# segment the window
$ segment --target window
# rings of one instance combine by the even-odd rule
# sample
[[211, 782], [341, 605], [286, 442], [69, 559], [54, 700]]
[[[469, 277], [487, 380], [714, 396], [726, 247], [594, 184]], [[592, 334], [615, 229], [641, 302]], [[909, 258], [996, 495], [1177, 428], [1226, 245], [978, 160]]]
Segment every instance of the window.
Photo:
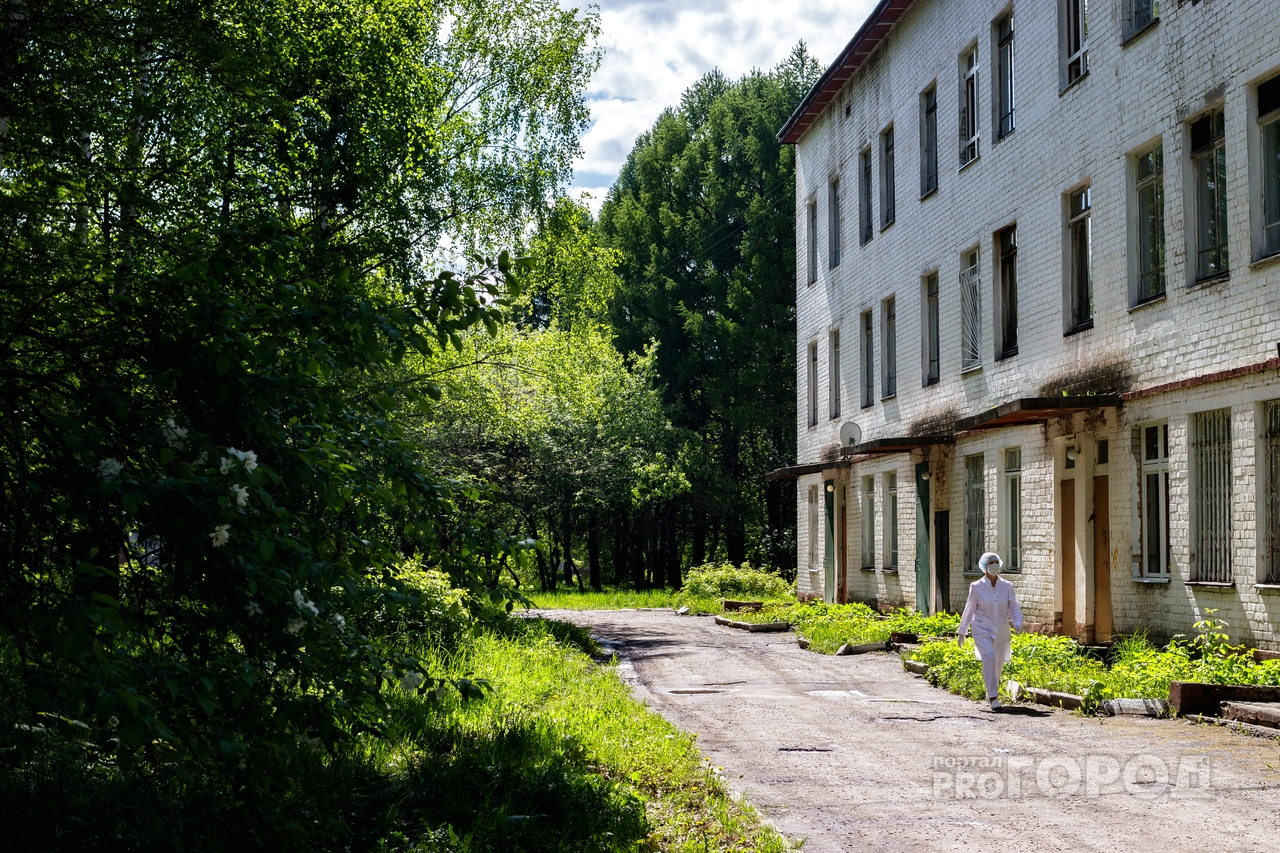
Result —
[[862, 397], [861, 406], [865, 408], [872, 406], [874, 402], [873, 343], [873, 325], [872, 312], [868, 311], [861, 314], [861, 363]]
[[882, 364], [882, 398], [889, 398], [896, 395], [896, 297], [889, 297], [884, 303], [883, 307]]
[[978, 559], [986, 551], [985, 534], [985, 504], [984, 459], [983, 453], [964, 457], [965, 476], [964, 491], [964, 566], [966, 572], [977, 572]]
[[872, 239], [873, 230], [872, 217], [871, 185], [872, 179], [872, 162], [871, 151], [868, 147], [862, 151], [860, 157], [861, 174], [860, 183], [860, 242], [863, 246]]
[[1190, 464], [1192, 477], [1193, 515], [1191, 581], [1228, 583], [1232, 580], [1231, 553], [1231, 509], [1232, 485], [1230, 409], [1222, 409], [1193, 414], [1191, 420]]
[[817, 485], [811, 485], [808, 490], [808, 550], [808, 568], [816, 568], [820, 566], [818, 549], [819, 533], [819, 512], [818, 503], [819, 489]]
[[1091, 230], [1090, 225], [1091, 203], [1091, 191], [1087, 186], [1069, 196], [1069, 302], [1069, 331], [1091, 327], [1093, 315], [1091, 275]]
[[920, 194], [922, 198], [938, 189], [937, 109], [937, 101], [936, 86], [931, 86], [921, 94], [921, 134]]
[[938, 277], [937, 273], [931, 273], [925, 277], [923, 285], [924, 295], [924, 324], [925, 333], [924, 346], [924, 387], [940, 382], [940, 337], [939, 330]]
[[807, 386], [808, 396], [809, 426], [816, 426], [818, 420], [817, 397], [817, 390], [818, 358], [817, 343], [810, 343], [808, 355], [808, 379]]
[[1222, 110], [1216, 110], [1193, 123], [1190, 128], [1193, 174], [1195, 183], [1197, 280], [1206, 280], [1228, 273], [1227, 232], [1226, 167], [1224, 137], [1224, 118]]
[[1268, 584], [1280, 584], [1280, 401], [1269, 401], [1263, 405], [1261, 450], [1262, 454], [1262, 493], [1263, 515], [1262, 522], [1265, 526], [1262, 542], [1263, 551], [1259, 574], [1260, 582]]
[[1136, 431], [1141, 463], [1139, 510], [1141, 552], [1140, 577], [1163, 578], [1169, 575], [1169, 487], [1168, 424], [1145, 425]]
[[996, 88], [997, 118], [997, 141], [1009, 135], [1015, 129], [1014, 116], [1015, 86], [1014, 69], [1014, 43], [1013, 14], [1009, 13], [1000, 18], [996, 23], [996, 39], [997, 71]]
[[1137, 157], [1135, 175], [1135, 191], [1137, 211], [1136, 235], [1138, 281], [1137, 302], [1141, 303], [1161, 296], [1165, 293], [1164, 262], [1165, 252], [1163, 218], [1163, 157], [1161, 145]]
[[961, 62], [960, 109], [959, 120], [960, 164], [961, 168], [979, 157], [978, 51], [976, 46], [963, 55]]
[[1261, 134], [1262, 173], [1263, 183], [1262, 198], [1263, 228], [1261, 255], [1265, 256], [1280, 253], [1280, 76], [1260, 85], [1257, 90], [1259, 122]]
[[1060, 0], [1059, 26], [1060, 30], [1060, 51], [1062, 66], [1062, 74], [1061, 87], [1065, 88], [1084, 76], [1088, 70], [1087, 54], [1088, 32], [1088, 0]]
[[818, 213], [817, 208], [817, 203], [811, 201], [807, 206], [808, 221], [807, 232], [807, 255], [808, 281], [810, 285], [817, 281], [817, 245], [816, 241]]
[[833, 268], [839, 265], [841, 261], [841, 231], [840, 182], [838, 177], [829, 183], [829, 266]]
[[895, 221], [895, 188], [894, 165], [894, 130], [891, 125], [881, 135], [881, 228], [887, 227]]
[[1156, 21], [1159, 16], [1159, 3], [1155, 0], [1125, 0], [1125, 12], [1126, 16], [1124, 36], [1127, 40]]
[[980, 367], [982, 362], [982, 339], [980, 289], [979, 251], [975, 249], [965, 254], [965, 266], [961, 271], [959, 279], [961, 295], [961, 364], [962, 372]]
[[829, 380], [829, 403], [830, 417], [834, 419], [839, 417], [841, 413], [841, 387], [840, 364], [840, 336], [839, 329], [830, 331], [829, 342], [829, 359], [830, 363]]
[[1022, 547], [1021, 524], [1022, 517], [1021, 484], [1021, 455], [1020, 448], [1009, 448], [1004, 451], [1004, 518], [1005, 524], [1004, 549], [1006, 553], [1005, 571], [1020, 571], [1022, 567]]
[[895, 472], [887, 472], [883, 475], [885, 500], [884, 513], [885, 530], [884, 537], [885, 558], [884, 565], [886, 570], [897, 571], [899, 564], [899, 538], [897, 484]]
[[1018, 350], [1017, 323], [1017, 242], [1015, 225], [998, 232], [996, 241], [999, 252], [999, 313], [1000, 358], [1006, 358], [1017, 354]]
[[862, 569], [872, 571], [875, 567], [875, 507], [874, 476], [864, 476], [862, 480]]

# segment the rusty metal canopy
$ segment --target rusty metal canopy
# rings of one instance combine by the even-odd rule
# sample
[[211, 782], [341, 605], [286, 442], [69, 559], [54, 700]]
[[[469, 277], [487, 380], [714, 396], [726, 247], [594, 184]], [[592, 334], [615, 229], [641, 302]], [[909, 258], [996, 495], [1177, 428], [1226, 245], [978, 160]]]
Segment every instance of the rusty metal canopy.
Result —
[[765, 481], [770, 481], [786, 479], [792, 479], [805, 475], [832, 469], [850, 467], [851, 463], [847, 460], [837, 459], [828, 461], [800, 464], [779, 468], [769, 472], [765, 476]]
[[1122, 402], [1119, 394], [1099, 394], [1015, 399], [978, 414], [957, 421], [955, 427], [956, 433], [1043, 422], [1055, 417], [1096, 409], [1121, 406]]
[[858, 71], [867, 58], [884, 40], [895, 25], [916, 0], [881, 0], [869, 15], [864, 23], [834, 61], [810, 90], [776, 136], [782, 144], [795, 144], [813, 124], [842, 88]]
[[888, 437], [871, 440], [851, 447], [841, 448], [842, 455], [851, 456], [884, 455], [898, 453], [906, 453], [919, 448], [940, 445], [953, 444], [955, 440], [952, 435], [927, 435], [923, 436], [910, 436]]

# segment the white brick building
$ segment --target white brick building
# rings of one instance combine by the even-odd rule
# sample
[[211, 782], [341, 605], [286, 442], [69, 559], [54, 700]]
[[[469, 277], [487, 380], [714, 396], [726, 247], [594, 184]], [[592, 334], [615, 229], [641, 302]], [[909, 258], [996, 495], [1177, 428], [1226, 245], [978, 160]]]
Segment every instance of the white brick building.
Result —
[[1280, 20], [1274, 0], [1064, 0], [883, 0], [779, 134], [797, 149], [798, 465], [770, 476], [798, 476], [800, 588], [826, 597], [957, 610], [979, 553], [992, 548], [1005, 556], [1031, 626], [1100, 641], [1127, 631], [1184, 632], [1209, 609], [1228, 622], [1233, 640], [1280, 649], [1280, 344]]

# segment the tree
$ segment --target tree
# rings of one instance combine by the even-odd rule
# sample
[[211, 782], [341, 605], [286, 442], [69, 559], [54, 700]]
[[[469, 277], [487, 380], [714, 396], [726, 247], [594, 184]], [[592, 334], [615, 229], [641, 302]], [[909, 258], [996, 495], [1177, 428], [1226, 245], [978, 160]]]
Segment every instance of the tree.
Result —
[[480, 327], [496, 330], [517, 290], [509, 257], [476, 261], [474, 275], [429, 274], [425, 262], [443, 240], [480, 248], [510, 233], [565, 175], [587, 117], [581, 89], [595, 62], [595, 19], [544, 0], [455, 1], [426, 7], [408, 0], [145, 0], [113, 2], [9, 0], [0, 55], [0, 444], [0, 638], [8, 713], [24, 725], [49, 715], [78, 721], [121, 760], [192, 761], [244, 784], [269, 785], [299, 736], [329, 744], [378, 725], [383, 680], [432, 689], [416, 660], [374, 646], [359, 630], [362, 614], [400, 591], [382, 573], [411, 539], [460, 583], [479, 583], [494, 549], [520, 560], [520, 544], [458, 521], [462, 494], [426, 467], [393, 415], [436, 389], [399, 384], [391, 368], [410, 353], [436, 353]]
[[711, 528], [713, 553], [722, 534], [728, 559], [738, 564], [750, 555], [781, 568], [793, 568], [794, 551], [786, 546], [791, 521], [784, 521], [782, 493], [764, 489], [763, 473], [794, 458], [795, 362], [794, 166], [792, 149], [779, 145], [775, 135], [821, 70], [801, 44], [771, 73], [753, 72], [735, 83], [712, 71], [686, 92], [679, 107], [670, 109], [638, 140], [603, 207], [599, 226], [605, 244], [621, 252], [619, 293], [610, 316], [622, 351], [637, 352], [657, 341], [657, 366], [676, 425], [696, 433], [701, 443], [691, 475], [694, 485], [686, 512], [689, 560], [697, 564], [709, 555], [703, 531]]

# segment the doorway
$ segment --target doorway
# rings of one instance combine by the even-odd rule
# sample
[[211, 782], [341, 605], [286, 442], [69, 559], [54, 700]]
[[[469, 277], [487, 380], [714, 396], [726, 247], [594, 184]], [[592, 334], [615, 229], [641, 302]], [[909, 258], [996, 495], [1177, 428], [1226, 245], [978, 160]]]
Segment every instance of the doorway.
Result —
[[1093, 477], [1094, 514], [1093, 583], [1095, 593], [1094, 640], [1098, 643], [1110, 643], [1112, 638], [1111, 563], [1111, 550], [1109, 530], [1109, 487], [1107, 474]]
[[916, 484], [916, 530], [915, 553], [915, 600], [916, 608], [921, 614], [929, 615], [935, 610], [930, 607], [930, 578], [929, 565], [930, 547], [929, 524], [929, 495], [928, 476], [929, 466], [927, 462], [917, 463], [915, 470]]
[[824, 562], [824, 600], [828, 603], [834, 603], [835, 597], [835, 480], [825, 480], [824, 487], [825, 521]]
[[1059, 633], [1074, 637], [1077, 632], [1076, 605], [1076, 564], [1077, 560], [1075, 518], [1075, 479], [1061, 480], [1060, 491], [1061, 524], [1059, 535], [1061, 609], [1059, 617]]
[[936, 612], [952, 612], [950, 600], [950, 590], [949, 510], [941, 510], [934, 513], [934, 574], [936, 594]]
[[842, 603], [848, 603], [848, 591], [847, 587], [848, 575], [847, 566], [848, 546], [848, 517], [847, 486], [843, 482], [839, 487], [840, 498], [837, 509], [838, 521], [836, 552], [837, 556], [837, 602]]

